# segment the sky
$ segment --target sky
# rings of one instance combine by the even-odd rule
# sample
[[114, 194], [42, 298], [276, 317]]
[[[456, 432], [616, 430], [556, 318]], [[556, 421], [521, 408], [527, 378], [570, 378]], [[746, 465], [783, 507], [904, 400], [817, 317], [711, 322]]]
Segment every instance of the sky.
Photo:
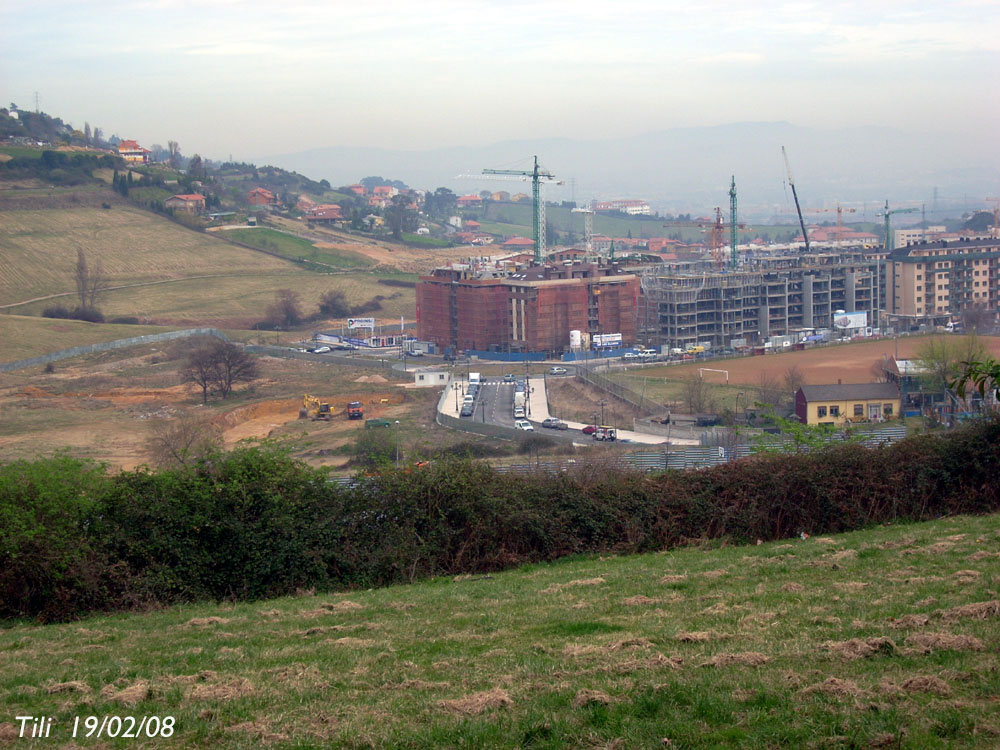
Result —
[[774, 2], [639, 0], [528, 0], [399, 0], [314, 2], [309, 0], [4, 0], [0, 5], [0, 98], [31, 110], [38, 94], [40, 108], [82, 129], [85, 122], [147, 146], [176, 139], [184, 154], [248, 160], [324, 146], [366, 146], [413, 150], [534, 138], [607, 139], [674, 128], [756, 121], [785, 121], [810, 128], [879, 125], [950, 132], [994, 150], [1000, 119], [996, 77], [1000, 67], [1000, 1], [988, 0]]

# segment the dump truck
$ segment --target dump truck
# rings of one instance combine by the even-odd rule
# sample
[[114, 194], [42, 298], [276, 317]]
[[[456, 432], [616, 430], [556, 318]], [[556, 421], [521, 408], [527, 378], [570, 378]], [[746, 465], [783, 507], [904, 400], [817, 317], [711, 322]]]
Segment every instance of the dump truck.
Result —
[[363, 419], [364, 415], [362, 402], [358, 401], [351, 401], [347, 407], [347, 416], [349, 420]]

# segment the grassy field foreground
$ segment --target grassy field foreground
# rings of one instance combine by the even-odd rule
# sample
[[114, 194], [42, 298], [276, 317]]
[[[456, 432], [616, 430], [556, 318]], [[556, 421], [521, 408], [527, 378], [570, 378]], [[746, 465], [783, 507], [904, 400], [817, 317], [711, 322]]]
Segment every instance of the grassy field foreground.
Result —
[[[48, 747], [69, 745], [74, 717], [80, 716], [79, 747], [550, 747], [807, 747], [980, 748], [1000, 745], [1000, 594], [1000, 529], [995, 515], [868, 530], [842, 536], [713, 549], [691, 548], [646, 556], [581, 559], [487, 576], [462, 576], [410, 586], [235, 605], [175, 607], [154, 613], [103, 617], [57, 626], [12, 625], [0, 632], [0, 745], [19, 746], [17, 715], [53, 717]], [[174, 717], [171, 738], [85, 740], [85, 716]]]

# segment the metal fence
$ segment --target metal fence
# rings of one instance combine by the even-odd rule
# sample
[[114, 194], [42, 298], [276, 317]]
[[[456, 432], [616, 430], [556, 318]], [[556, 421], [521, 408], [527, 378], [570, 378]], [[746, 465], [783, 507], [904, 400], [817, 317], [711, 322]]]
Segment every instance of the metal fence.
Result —
[[664, 411], [663, 405], [650, 399], [615, 381], [588, 368], [577, 368], [576, 376], [585, 382], [606, 392], [624, 401], [643, 412], [650, 414]]
[[216, 328], [196, 328], [146, 335], [95, 344], [80, 346], [54, 352], [27, 359], [5, 363], [0, 363], [0, 372], [7, 372], [45, 364], [64, 359], [139, 345], [159, 342], [194, 336], [213, 336], [228, 342], [228, 337]]
[[300, 351], [296, 348], [265, 345], [245, 345], [246, 351], [255, 354], [308, 361], [350, 366], [359, 368], [388, 370], [401, 361], [395, 358], [383, 358], [377, 359], [364, 356], [348, 356], [332, 354], [319, 354]]

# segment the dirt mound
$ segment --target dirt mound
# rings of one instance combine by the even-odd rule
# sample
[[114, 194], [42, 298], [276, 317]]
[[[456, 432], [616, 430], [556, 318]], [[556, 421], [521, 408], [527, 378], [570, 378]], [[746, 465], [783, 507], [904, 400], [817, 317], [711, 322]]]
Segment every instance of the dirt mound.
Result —
[[513, 702], [508, 693], [504, 689], [497, 688], [492, 690], [476, 693], [464, 698], [439, 701], [437, 705], [442, 708], [464, 715], [477, 715], [492, 709], [505, 708], [512, 706]]
[[770, 657], [758, 652], [743, 652], [741, 653], [722, 653], [703, 663], [701, 666], [707, 666], [722, 667], [734, 665], [761, 666], [771, 661]]
[[981, 640], [972, 636], [947, 633], [916, 633], [908, 636], [905, 642], [913, 647], [921, 653], [929, 653], [940, 650], [967, 650], [980, 651], [986, 648]]
[[865, 639], [851, 639], [843, 642], [827, 641], [822, 647], [848, 660], [873, 657], [880, 654], [891, 655], [897, 653], [898, 649], [894, 641], [886, 637], [874, 637]]
[[981, 602], [964, 605], [941, 611], [939, 613], [944, 620], [971, 619], [985, 619], [993, 617], [1000, 617], [1000, 600], [992, 600], [990, 601]]
[[819, 693], [836, 697], [856, 697], [866, 694], [855, 682], [847, 680], [843, 680], [833, 677], [831, 677], [821, 683], [814, 684], [803, 689], [800, 692], [805, 695]]
[[597, 703], [605, 705], [609, 705], [617, 701], [616, 699], [606, 693], [596, 690], [582, 689], [575, 695], [572, 705], [577, 708], [580, 708], [592, 704]]

